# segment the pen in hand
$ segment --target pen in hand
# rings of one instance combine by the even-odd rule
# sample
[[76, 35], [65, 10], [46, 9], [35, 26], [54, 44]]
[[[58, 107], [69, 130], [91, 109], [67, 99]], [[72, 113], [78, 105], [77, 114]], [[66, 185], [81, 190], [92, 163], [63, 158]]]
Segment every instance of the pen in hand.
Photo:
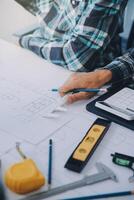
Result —
[[[71, 90], [69, 90], [66, 92], [64, 93], [66, 94], [73, 93], [86, 92], [96, 92], [94, 93], [102, 92], [106, 92], [109, 90], [106, 88], [75, 88]], [[59, 89], [54, 88], [50, 91], [55, 92], [59, 92]]]

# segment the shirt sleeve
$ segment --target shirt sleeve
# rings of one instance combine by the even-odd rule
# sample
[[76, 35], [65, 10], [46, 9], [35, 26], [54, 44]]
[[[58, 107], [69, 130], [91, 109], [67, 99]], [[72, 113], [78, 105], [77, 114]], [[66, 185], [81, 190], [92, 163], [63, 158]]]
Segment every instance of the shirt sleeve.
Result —
[[134, 48], [132, 49], [130, 49], [127, 53], [120, 57], [116, 59], [105, 67], [102, 69], [107, 69], [111, 71], [112, 73], [112, 78], [111, 83], [114, 84], [125, 84], [129, 82], [131, 80], [132, 80], [134, 73]]
[[29, 49], [33, 51], [39, 55], [55, 64], [57, 64], [69, 69], [69, 70], [76, 71], [82, 69], [82, 71], [89, 71], [93, 70], [96, 64], [98, 53], [105, 50], [108, 46], [111, 41], [116, 34], [118, 28], [119, 22], [119, 17], [123, 12], [127, 3], [127, 0], [102, 0], [96, 3], [92, 11], [84, 21], [85, 22], [78, 23], [74, 29], [72, 37], [68, 40], [60, 41], [45, 41], [38, 33], [36, 34], [23, 36], [20, 40], [20, 44], [24, 47]]

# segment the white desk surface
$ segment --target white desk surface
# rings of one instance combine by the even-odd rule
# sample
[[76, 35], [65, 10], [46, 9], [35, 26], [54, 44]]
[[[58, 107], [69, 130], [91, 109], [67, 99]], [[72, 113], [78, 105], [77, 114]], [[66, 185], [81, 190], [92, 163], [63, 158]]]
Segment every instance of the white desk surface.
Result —
[[[64, 168], [64, 164], [69, 157], [76, 146], [83, 137], [90, 126], [97, 117], [90, 113], [86, 112], [85, 106], [88, 101], [82, 101], [68, 107], [69, 111], [72, 115], [76, 113], [76, 117], [55, 132], [48, 138], [43, 140], [38, 144], [35, 145], [11, 134], [10, 132], [2, 130], [0, 124], [0, 153], [2, 161], [2, 170], [3, 176], [6, 169], [15, 162], [19, 162], [20, 158], [15, 149], [15, 142], [19, 140], [22, 141], [22, 147], [26, 154], [37, 162], [39, 167], [44, 173], [47, 179], [48, 155], [48, 140], [50, 137], [53, 139], [54, 147], [53, 172], [53, 187], [68, 183], [80, 179], [87, 173], [92, 174], [96, 172], [95, 163], [96, 161], [100, 161], [110, 167], [116, 174], [120, 182], [116, 183], [110, 180], [100, 183], [94, 185], [88, 186], [64, 193], [47, 199], [57, 199], [96, 194], [134, 189], [134, 183], [129, 184], [128, 177], [133, 174], [130, 170], [117, 166], [112, 163], [110, 154], [116, 152], [132, 155], [134, 155], [134, 132], [130, 130], [113, 123], [112, 124], [108, 132], [90, 160], [81, 174], [74, 173]], [[70, 74], [68, 71], [47, 62], [30, 52], [7, 42], [0, 40], [0, 73], [7, 73], [12, 79], [22, 81], [24, 85], [28, 83], [36, 88], [41, 93], [46, 83], [47, 87], [58, 87], [65, 81]], [[8, 200], [12, 200], [21, 199], [21, 196], [16, 195], [6, 189]], [[117, 198], [120, 200], [130, 200], [134, 198], [129, 196], [127, 197]], [[115, 198], [111, 198], [111, 200], [115, 200]]]

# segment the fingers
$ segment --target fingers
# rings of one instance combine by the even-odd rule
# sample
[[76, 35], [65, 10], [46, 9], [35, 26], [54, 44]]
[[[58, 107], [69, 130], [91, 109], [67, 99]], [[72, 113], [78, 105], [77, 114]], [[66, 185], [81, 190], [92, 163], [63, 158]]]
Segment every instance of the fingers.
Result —
[[67, 103], [70, 104], [71, 104], [77, 101], [81, 100], [88, 99], [95, 95], [95, 93], [92, 93], [80, 92], [81, 93], [73, 94], [68, 95], [67, 99]]
[[66, 84], [62, 86], [59, 90], [60, 95], [63, 96], [65, 95], [65, 93], [72, 89], [74, 89], [74, 86], [73, 88], [71, 84]]
[[75, 74], [71, 75], [71, 77], [64, 83], [62, 87], [60, 87], [59, 91], [61, 96], [64, 96], [67, 91], [68, 93], [68, 91], [73, 89], [78, 88], [81, 83], [78, 78], [78, 74], [74, 73]]

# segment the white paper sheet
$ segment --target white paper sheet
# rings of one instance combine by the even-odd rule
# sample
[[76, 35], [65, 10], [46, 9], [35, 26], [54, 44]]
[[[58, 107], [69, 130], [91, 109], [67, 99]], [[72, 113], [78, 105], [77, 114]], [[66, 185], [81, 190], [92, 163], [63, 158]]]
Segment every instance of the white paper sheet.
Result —
[[[66, 70], [60, 69], [39, 58], [35, 55], [18, 47], [10, 45], [6, 43], [9, 54], [8, 59], [5, 59], [5, 52], [0, 49], [0, 110], [0, 114], [1, 128], [7, 132], [18, 137], [35, 144], [39, 143], [65, 124], [73, 118], [73, 115], [68, 112], [64, 113], [64, 111], [54, 113], [59, 117], [54, 118], [50, 118], [49, 112], [50, 113], [59, 106], [61, 99], [58, 94], [50, 92], [51, 89], [56, 87], [57, 88], [61, 85], [69, 74]], [[45, 117], [49, 114], [49, 118]]]
[[18, 83], [14, 83], [13, 80], [8, 80], [8, 77], [4, 77], [4, 78], [0, 76], [0, 110], [1, 110], [0, 114], [1, 128], [6, 131], [23, 139], [35, 144], [40, 142], [51, 134], [56, 130], [65, 124], [72, 119], [73, 115], [70, 115], [68, 111], [64, 112], [54, 112], [59, 116], [55, 118], [47, 118], [47, 115], [56, 109], [59, 105], [61, 98], [56, 94], [52, 94], [52, 92], [44, 92], [44, 96], [43, 94], [36, 93], [36, 91], [31, 90], [22, 86]]

